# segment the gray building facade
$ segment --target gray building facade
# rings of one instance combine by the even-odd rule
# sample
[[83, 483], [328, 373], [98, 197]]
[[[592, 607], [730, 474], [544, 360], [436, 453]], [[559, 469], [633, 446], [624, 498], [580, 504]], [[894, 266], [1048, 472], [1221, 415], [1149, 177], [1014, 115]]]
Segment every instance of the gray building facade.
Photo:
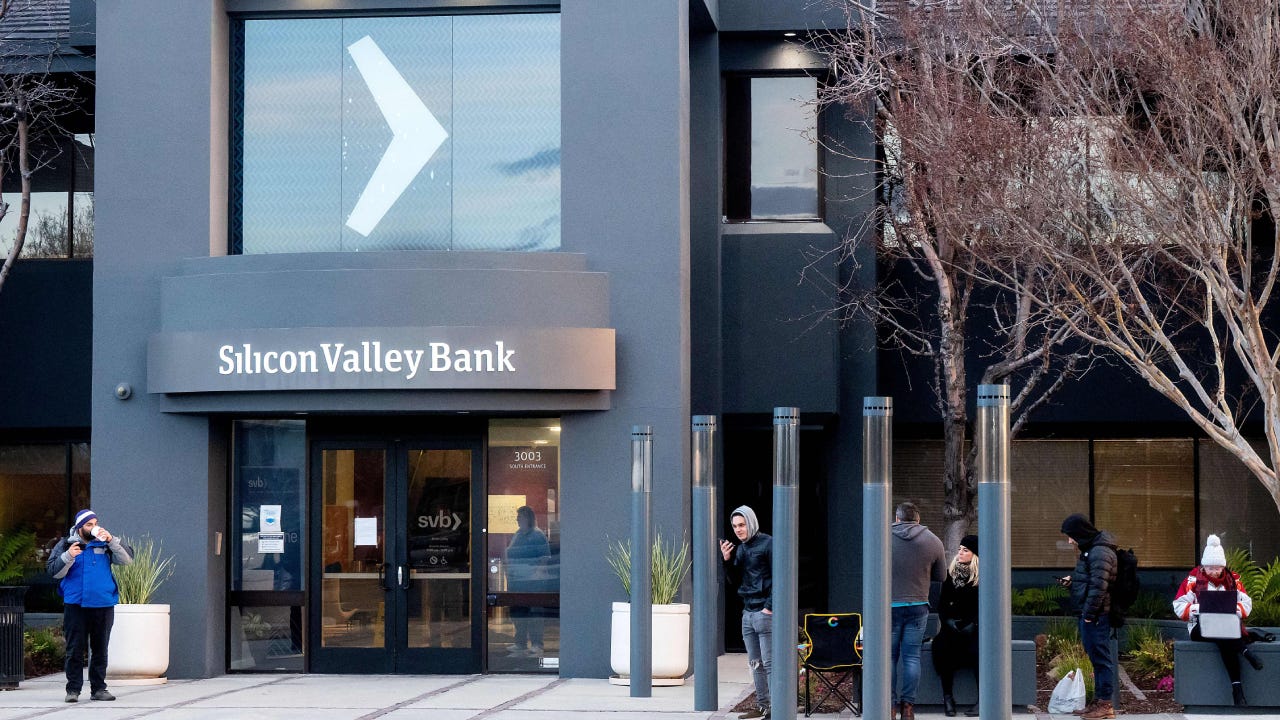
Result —
[[[867, 340], [804, 320], [825, 298], [795, 285], [810, 248], [830, 248], [864, 208], [842, 199], [861, 195], [826, 179], [818, 213], [799, 222], [722, 223], [722, 76], [807, 76], [820, 65], [782, 32], [803, 31], [829, 20], [806, 3], [596, 0], [323, 2], [169, 1], [99, 5], [97, 15], [97, 129], [92, 390], [93, 504], [113, 526], [155, 536], [177, 559], [177, 574], [161, 595], [172, 603], [174, 633], [171, 676], [188, 678], [254, 668], [240, 642], [261, 617], [277, 624], [275, 656], [299, 655], [284, 666], [322, 670], [353, 660], [384, 671], [496, 670], [506, 667], [496, 618], [532, 613], [541, 625], [558, 624], [558, 670], [569, 677], [608, 675], [609, 600], [625, 599], [604, 558], [608, 542], [627, 536], [629, 431], [634, 424], [654, 426], [654, 518], [666, 537], [683, 537], [689, 522], [689, 427], [691, 414], [766, 414], [776, 405], [796, 405], [815, 416], [816, 437], [873, 391], [874, 361], [841, 362]], [[252, 143], [239, 127], [252, 121], [255, 22], [344, 23], [524, 15], [556, 15], [559, 29], [559, 244], [549, 251], [399, 249], [250, 250]], [[498, 435], [539, 420], [558, 427], [558, 483], [542, 526], [559, 557], [559, 608], [504, 606], [503, 594], [485, 583], [484, 565], [504, 557], [485, 537], [507, 496], [493, 493]], [[460, 374], [423, 388], [385, 371], [373, 382], [366, 350], [362, 376], [331, 377], [326, 354], [376, 338], [444, 338], [468, 329], [498, 351], [517, 346], [515, 365], [541, 351], [542, 370], [526, 377]], [[447, 583], [419, 562], [419, 547], [447, 541], [417, 535], [395, 511], [425, 492], [410, 466], [439, 444], [478, 453], [468, 505], [465, 567]], [[851, 546], [859, 531], [838, 520], [859, 515], [855, 483], [838, 482], [825, 503], [835, 544]], [[258, 452], [246, 438], [266, 427], [278, 459], [289, 435], [306, 461], [268, 473], [245, 458]], [[286, 536], [285, 569], [264, 577], [266, 518], [278, 510]], [[461, 232], [462, 105], [455, 97], [453, 117], [454, 238]], [[381, 452], [384, 508], [368, 501], [359, 453]], [[847, 604], [858, 592], [853, 573], [838, 569], [829, 580], [832, 603]], [[555, 333], [594, 328], [590, 359]], [[360, 592], [394, 572], [410, 576], [394, 584], [442, 589]], [[426, 638], [438, 621], [469, 628], [470, 640]], [[832, 112], [823, 129], [859, 141], [855, 123]], [[840, 454], [831, 477], [853, 477], [859, 463], [856, 452]], [[347, 558], [316, 547], [351, 532]], [[390, 649], [396, 622], [425, 632]], [[267, 503], [253, 499], [262, 482], [288, 489]], [[586, 383], [546, 379], [569, 362]], [[503, 346], [493, 328], [525, 339]], [[300, 179], [287, 193], [320, 192]], [[457, 20], [452, 39], [459, 49], [465, 33]]]

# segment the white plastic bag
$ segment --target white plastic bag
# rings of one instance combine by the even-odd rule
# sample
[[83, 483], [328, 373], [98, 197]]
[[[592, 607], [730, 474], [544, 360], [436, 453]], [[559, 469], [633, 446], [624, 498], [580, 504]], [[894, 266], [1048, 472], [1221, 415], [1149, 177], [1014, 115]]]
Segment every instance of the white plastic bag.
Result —
[[1069, 672], [1057, 683], [1052, 693], [1048, 707], [1048, 713], [1070, 713], [1084, 709], [1086, 705], [1086, 690], [1082, 671], [1079, 667], [1073, 671]]

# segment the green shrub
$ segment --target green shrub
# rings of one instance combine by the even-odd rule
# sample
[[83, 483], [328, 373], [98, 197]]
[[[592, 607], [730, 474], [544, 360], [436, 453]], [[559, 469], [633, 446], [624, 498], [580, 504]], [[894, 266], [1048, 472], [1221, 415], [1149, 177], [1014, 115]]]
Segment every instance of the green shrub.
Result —
[[1127, 618], [1159, 619], [1174, 619], [1172, 607], [1172, 598], [1154, 591], [1140, 591], [1133, 605], [1124, 613]]
[[0, 535], [0, 585], [14, 584], [21, 581], [30, 573], [39, 568], [39, 549], [34, 532], [15, 529]]
[[63, 667], [65, 662], [66, 644], [60, 626], [47, 626], [24, 629], [24, 658], [30, 663], [31, 675], [36, 677], [56, 672]]
[[1244, 548], [1233, 548], [1227, 554], [1227, 567], [1239, 574], [1241, 583], [1253, 602], [1253, 609], [1250, 615], [1245, 621], [1248, 626], [1273, 626], [1280, 625], [1280, 558], [1274, 558], [1265, 566], [1259, 565]]
[[1049, 616], [1062, 614], [1064, 601], [1068, 598], [1068, 590], [1055, 584], [1041, 588], [1037, 587], [1015, 590], [1011, 596], [1011, 610], [1014, 615]]
[[[656, 604], [669, 604], [673, 602], [690, 568], [691, 563], [689, 542], [685, 541], [678, 546], [674, 542], [670, 543], [663, 542], [661, 533], [655, 533], [651, 550], [651, 603]], [[606, 551], [606, 559], [617, 577], [621, 580], [626, 595], [630, 596], [631, 568], [631, 549], [629, 541], [615, 541], [609, 544]]]
[[1076, 621], [1071, 618], [1061, 617], [1052, 619], [1046, 622], [1044, 635], [1045, 639], [1043, 646], [1039, 649], [1041, 661], [1051, 664], [1054, 659], [1066, 652], [1082, 646]]
[[163, 557], [161, 545], [145, 534], [135, 545], [122, 538], [120, 542], [133, 547], [133, 562], [128, 565], [112, 565], [111, 569], [117, 583], [120, 604], [149, 604], [158, 588], [172, 575], [174, 570], [172, 557]]
[[1125, 642], [1122, 653], [1127, 654], [1131, 653], [1151, 639], [1163, 640], [1159, 630], [1155, 623], [1139, 621], [1126, 624]]
[[1049, 671], [1055, 683], [1072, 670], [1079, 668], [1083, 671], [1087, 697], [1092, 698], [1094, 694], [1094, 682], [1092, 665], [1082, 645], [1078, 644], [1063, 647], [1060, 651], [1049, 663]]
[[1129, 651], [1125, 665], [1128, 672], [1135, 677], [1142, 679], [1157, 679], [1172, 674], [1174, 667], [1172, 642], [1164, 640], [1157, 632], [1153, 635], [1145, 635], [1139, 639], [1135, 647]]

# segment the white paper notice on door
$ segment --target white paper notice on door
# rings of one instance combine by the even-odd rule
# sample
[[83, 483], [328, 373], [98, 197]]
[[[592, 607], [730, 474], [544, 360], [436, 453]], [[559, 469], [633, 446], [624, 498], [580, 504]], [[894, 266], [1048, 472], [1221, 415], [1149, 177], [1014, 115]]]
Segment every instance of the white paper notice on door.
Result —
[[276, 533], [261, 532], [259, 535], [259, 553], [279, 553], [284, 552], [284, 533], [280, 532]]
[[378, 543], [377, 517], [366, 517], [368, 518], [357, 517], [355, 520], [355, 546], [376, 546]]

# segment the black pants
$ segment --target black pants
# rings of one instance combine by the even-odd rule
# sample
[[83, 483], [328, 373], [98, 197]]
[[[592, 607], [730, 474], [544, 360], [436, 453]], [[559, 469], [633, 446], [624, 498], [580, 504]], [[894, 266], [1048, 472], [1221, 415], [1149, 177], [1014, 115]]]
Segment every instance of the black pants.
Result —
[[1198, 622], [1193, 628], [1190, 634], [1192, 640], [1212, 643], [1216, 645], [1230, 680], [1234, 683], [1241, 681], [1241, 676], [1239, 655], [1246, 649], [1246, 641], [1242, 638], [1229, 639], [1207, 638], [1202, 637]]
[[106, 689], [105, 675], [108, 663], [108, 643], [114, 619], [114, 607], [84, 608], [75, 604], [65, 604], [64, 609], [64, 633], [66, 641], [66, 655], [65, 668], [67, 680], [66, 689], [68, 693], [79, 694], [82, 689], [86, 650], [90, 651], [89, 676], [91, 692]]

